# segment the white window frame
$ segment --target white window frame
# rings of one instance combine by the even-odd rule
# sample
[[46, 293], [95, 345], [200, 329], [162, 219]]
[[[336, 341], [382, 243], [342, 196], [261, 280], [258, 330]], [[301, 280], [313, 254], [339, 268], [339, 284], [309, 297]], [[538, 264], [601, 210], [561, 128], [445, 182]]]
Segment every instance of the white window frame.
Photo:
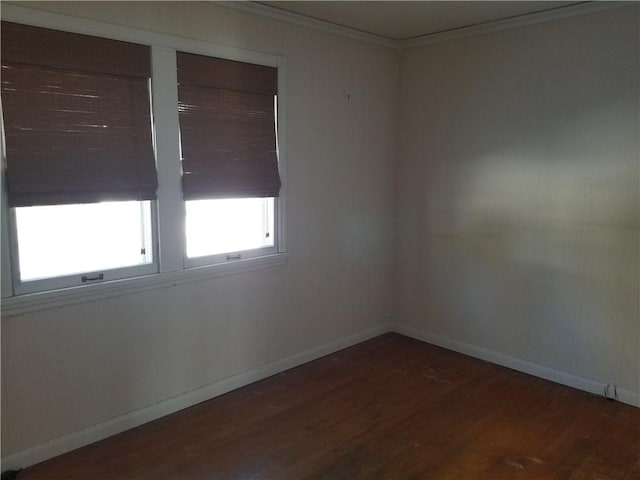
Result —
[[277, 196], [274, 200], [274, 227], [272, 233], [274, 240], [274, 245], [251, 249], [238, 250], [196, 257], [188, 257], [185, 249], [184, 264], [184, 268], [190, 268], [236, 261], [276, 254], [278, 253], [278, 240], [279, 236], [278, 223], [279, 218], [278, 209], [279, 198]]
[[[286, 260], [286, 201], [287, 189], [286, 166], [286, 57], [257, 52], [100, 22], [40, 11], [16, 5], [3, 5], [2, 20], [29, 25], [136, 43], [150, 46], [152, 67], [151, 84], [158, 184], [158, 199], [152, 203], [153, 225], [154, 264], [103, 271], [106, 279], [97, 283], [66, 288], [62, 277], [47, 280], [46, 290], [31, 294], [35, 289], [23, 288], [27, 281], [21, 285], [15, 271], [17, 262], [16, 252], [11, 251], [16, 239], [10, 239], [11, 211], [7, 205], [6, 190], [3, 177], [0, 187], [2, 266], [1, 286], [3, 315], [35, 310], [68, 303], [73, 303], [181, 283], [283, 264]], [[179, 132], [176, 57], [177, 51], [233, 60], [278, 68], [278, 107], [277, 111], [279, 172], [283, 183], [274, 205], [274, 247], [263, 248], [188, 259], [186, 253], [184, 220], [185, 212], [180, 175]], [[240, 252], [241, 259], [226, 259]]]
[[[155, 201], [150, 202], [151, 229], [150, 233], [152, 244], [152, 259], [151, 263], [116, 268], [84, 271], [77, 273], [61, 275], [48, 278], [25, 281], [20, 280], [19, 257], [19, 245], [17, 237], [17, 225], [15, 213], [15, 208], [8, 208], [9, 226], [9, 246], [10, 250], [13, 286], [14, 294], [21, 295], [78, 286], [152, 274], [158, 272], [158, 263], [157, 246], [154, 241], [157, 237], [155, 233], [157, 229]], [[84, 282], [82, 277], [88, 277]]]

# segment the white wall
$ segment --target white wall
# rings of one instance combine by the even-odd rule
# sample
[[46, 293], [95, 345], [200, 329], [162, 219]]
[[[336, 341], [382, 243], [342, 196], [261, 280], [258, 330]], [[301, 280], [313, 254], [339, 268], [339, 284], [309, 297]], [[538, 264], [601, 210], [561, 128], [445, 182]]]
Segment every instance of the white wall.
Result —
[[409, 332], [474, 352], [489, 352], [488, 358], [511, 357], [604, 384], [611, 383], [640, 399], [639, 225], [638, 6], [634, 6], [417, 47], [403, 51], [401, 63], [400, 128], [396, 177], [397, 259], [394, 320]]
[[287, 57], [288, 175], [288, 263], [284, 266], [91, 302], [2, 318], [2, 457], [193, 390], [216, 381], [387, 323], [391, 312], [393, 172], [398, 61], [397, 51], [257, 17], [210, 3], [51, 3], [20, 3], [20, 5]]

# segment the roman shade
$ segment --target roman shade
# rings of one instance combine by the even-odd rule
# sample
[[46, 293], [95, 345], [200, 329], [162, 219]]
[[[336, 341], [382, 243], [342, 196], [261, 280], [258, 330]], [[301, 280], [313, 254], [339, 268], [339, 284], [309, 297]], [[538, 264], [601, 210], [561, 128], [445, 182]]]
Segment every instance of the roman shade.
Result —
[[179, 109], [183, 178], [183, 193], [186, 200], [213, 198], [272, 197], [278, 196], [281, 184], [279, 176], [276, 148], [275, 99], [277, 92], [277, 69], [258, 65], [178, 52], [177, 56]]
[[156, 198], [157, 181], [152, 137], [149, 89], [150, 65], [150, 49], [146, 46], [6, 22], [2, 22], [1, 38], [2, 74], [2, 101], [6, 143], [8, 201], [10, 206], [47, 205], [96, 202], [108, 200], [150, 200]]

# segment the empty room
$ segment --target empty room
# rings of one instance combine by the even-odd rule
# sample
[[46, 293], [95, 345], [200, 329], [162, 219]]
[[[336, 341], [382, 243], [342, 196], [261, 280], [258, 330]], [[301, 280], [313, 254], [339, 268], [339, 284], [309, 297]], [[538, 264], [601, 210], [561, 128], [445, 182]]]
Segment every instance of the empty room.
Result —
[[1, 480], [68, 479], [99, 480], [160, 479], [474, 479], [635, 480], [640, 478], [640, 6], [637, 2], [495, 1], [407, 2], [2, 1], [0, 14], [2, 128], [1, 253]]

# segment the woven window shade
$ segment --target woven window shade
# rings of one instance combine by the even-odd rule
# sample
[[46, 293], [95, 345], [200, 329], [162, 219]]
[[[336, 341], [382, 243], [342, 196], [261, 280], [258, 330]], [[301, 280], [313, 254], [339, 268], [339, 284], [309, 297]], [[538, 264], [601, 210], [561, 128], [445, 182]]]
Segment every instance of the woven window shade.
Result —
[[276, 149], [275, 114], [274, 96], [277, 92], [277, 69], [268, 67], [178, 52], [179, 114], [181, 137], [184, 199], [188, 200], [210, 198], [278, 197], [281, 184], [279, 176]]
[[21, 25], [2, 22], [2, 100], [6, 142], [7, 178], [9, 206], [19, 206], [88, 203], [111, 200], [150, 200], [156, 198], [157, 181], [152, 140], [148, 82], [150, 74], [150, 50], [145, 46]]

